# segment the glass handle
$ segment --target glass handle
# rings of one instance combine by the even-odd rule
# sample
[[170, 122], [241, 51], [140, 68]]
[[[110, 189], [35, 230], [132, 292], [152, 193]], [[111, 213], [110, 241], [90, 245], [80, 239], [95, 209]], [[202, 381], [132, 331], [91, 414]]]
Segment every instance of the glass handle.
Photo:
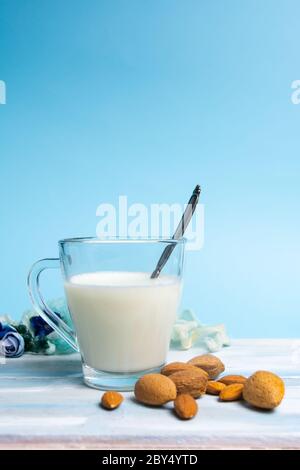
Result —
[[57, 258], [50, 258], [48, 259], [43, 259], [36, 262], [32, 267], [28, 275], [28, 279], [27, 280], [29, 292], [34, 308], [41, 317], [75, 350], [79, 351], [76, 340], [75, 332], [62, 320], [60, 319], [58, 315], [47, 306], [41, 293], [39, 284], [40, 274], [47, 269], [60, 269], [60, 260]]

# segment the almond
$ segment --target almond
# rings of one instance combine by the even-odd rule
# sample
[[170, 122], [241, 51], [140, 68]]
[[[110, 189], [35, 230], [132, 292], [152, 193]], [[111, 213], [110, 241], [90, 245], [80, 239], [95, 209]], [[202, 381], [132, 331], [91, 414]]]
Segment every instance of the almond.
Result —
[[218, 379], [218, 382], [220, 382], [226, 385], [230, 385], [236, 383], [244, 384], [246, 382], [247, 378], [241, 375], [227, 375]]
[[202, 369], [208, 373], [210, 379], [212, 379], [216, 378], [219, 374], [225, 370], [225, 367], [221, 360], [217, 357], [213, 355], [209, 354], [205, 354], [203, 355], [197, 356], [188, 361], [188, 363]]
[[162, 405], [170, 401], [175, 400], [177, 394], [176, 389], [174, 382], [167, 377], [161, 374], [148, 374], [143, 376], [136, 382], [134, 391], [135, 397], [139, 402], [149, 405], [153, 405], [158, 406]]
[[173, 362], [164, 366], [161, 370], [161, 374], [168, 376], [169, 376], [174, 373], [183, 371], [188, 370], [196, 370], [201, 371], [207, 376], [208, 376], [207, 372], [188, 363], [180, 362]]
[[219, 399], [222, 401], [234, 401], [239, 400], [242, 398], [244, 385], [242, 384], [233, 384], [225, 386], [219, 395]]
[[271, 372], [265, 371], [256, 371], [252, 376], [248, 378], [244, 386], [243, 394], [243, 398], [250, 404], [256, 407], [264, 409], [272, 409], [278, 406], [281, 402], [284, 396], [285, 390], [284, 382], [280, 377], [275, 374]]
[[187, 394], [181, 394], [179, 395], [178, 395], [174, 402], [174, 408], [176, 413], [179, 418], [184, 419], [190, 419], [194, 417], [197, 413], [198, 409], [198, 406], [195, 400], [191, 395]]
[[123, 396], [118, 392], [114, 391], [107, 391], [102, 395], [101, 402], [102, 407], [109, 410], [112, 410], [118, 407], [119, 407], [123, 400]]
[[215, 395], [219, 395], [220, 393], [226, 386], [225, 384], [218, 381], [208, 381], [206, 392], [208, 394]]
[[168, 377], [173, 381], [176, 386], [177, 392], [179, 394], [189, 394], [196, 399], [205, 393], [208, 380], [206, 375], [204, 375], [202, 371], [194, 370], [187, 370], [183, 371], [180, 371], [173, 374]]

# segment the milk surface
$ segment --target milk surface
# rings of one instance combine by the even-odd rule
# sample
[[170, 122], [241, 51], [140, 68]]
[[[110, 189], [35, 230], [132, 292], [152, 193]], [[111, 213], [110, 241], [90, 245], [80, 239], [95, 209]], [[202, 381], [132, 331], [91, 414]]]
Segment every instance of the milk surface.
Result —
[[165, 362], [166, 356], [168, 350], [172, 326], [175, 320], [180, 297], [181, 284], [177, 277], [160, 275], [157, 279], [150, 279], [151, 273], [133, 272], [96, 272], [76, 275], [64, 284], [69, 307], [74, 324], [81, 353], [85, 364], [97, 370], [111, 372], [135, 372], [157, 367]]

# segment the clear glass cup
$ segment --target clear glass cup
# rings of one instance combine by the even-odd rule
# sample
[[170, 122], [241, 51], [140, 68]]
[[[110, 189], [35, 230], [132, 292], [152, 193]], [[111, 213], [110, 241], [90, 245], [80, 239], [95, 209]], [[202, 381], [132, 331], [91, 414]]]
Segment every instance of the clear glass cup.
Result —
[[[180, 302], [185, 239], [122, 239], [74, 238], [59, 241], [59, 258], [38, 260], [32, 267], [28, 277], [28, 286], [33, 305], [38, 314], [70, 345], [81, 354], [84, 382], [89, 386], [101, 389], [132, 390], [137, 379], [142, 375], [160, 370], [165, 362], [169, 346], [171, 332]], [[45, 269], [60, 268], [62, 273], [67, 301], [74, 327], [74, 331], [53, 311], [48, 307], [41, 294], [39, 284], [40, 275]], [[168, 245], [171, 254], [160, 275], [155, 280], [150, 277], [163, 251]]]

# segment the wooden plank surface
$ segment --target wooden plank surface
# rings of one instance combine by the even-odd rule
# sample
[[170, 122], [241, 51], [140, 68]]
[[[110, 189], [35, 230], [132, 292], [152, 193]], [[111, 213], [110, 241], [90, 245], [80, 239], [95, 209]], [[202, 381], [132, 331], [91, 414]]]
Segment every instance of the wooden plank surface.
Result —
[[[0, 364], [0, 448], [43, 448], [62, 449], [69, 448], [110, 449], [121, 448], [168, 449], [269, 448], [300, 448], [300, 340], [274, 339], [247, 340], [234, 340], [231, 347], [224, 349], [217, 354], [226, 363], [227, 373], [238, 373], [248, 375], [259, 369], [271, 370], [284, 378], [286, 386], [286, 396], [280, 407], [273, 411], [258, 411], [250, 408], [242, 402], [230, 403], [220, 403], [216, 397], [206, 395], [199, 400], [199, 413], [193, 420], [186, 422], [180, 421], [174, 416], [171, 403], [159, 409], [141, 406], [135, 402], [132, 393], [126, 393], [126, 400], [118, 410], [110, 412], [101, 409], [98, 404], [101, 392], [88, 388], [82, 382], [79, 355], [52, 357], [25, 355], [21, 358], [7, 360], [5, 364]], [[199, 348], [187, 351], [170, 351], [169, 360], [186, 360], [202, 352]]]

